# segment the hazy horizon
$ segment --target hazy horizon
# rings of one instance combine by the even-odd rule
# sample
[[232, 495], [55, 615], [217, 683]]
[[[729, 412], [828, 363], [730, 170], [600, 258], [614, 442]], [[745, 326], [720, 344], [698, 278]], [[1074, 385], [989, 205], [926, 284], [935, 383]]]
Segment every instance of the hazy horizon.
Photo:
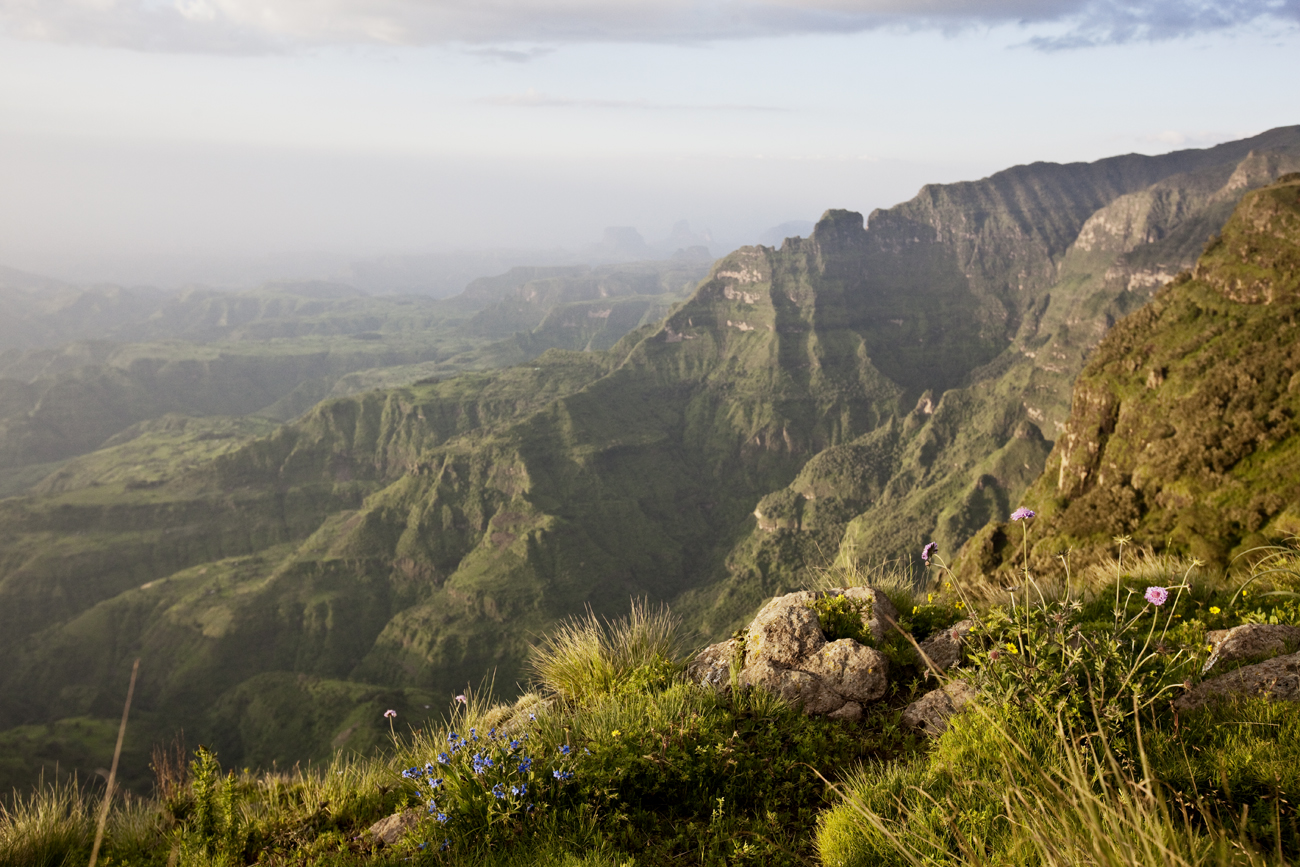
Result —
[[1088, 161], [1129, 152], [1153, 154], [1214, 144], [1300, 121], [1272, 85], [1295, 77], [1300, 13], [1293, 2], [1154, 3], [1137, 10], [1104, 2], [971, 4], [937, 0], [918, 7], [872, 0], [647, 4], [495, 4], [333, 1], [314, 13], [286, 0], [249, 5], [240, 0], [0, 2], [0, 264], [74, 282], [244, 285], [276, 278], [325, 277], [377, 259], [507, 251], [578, 260], [608, 226], [633, 226], [653, 245], [685, 219], [718, 256], [780, 223], [813, 220], [828, 207], [869, 211], [907, 200], [925, 183], [973, 180], [1018, 163]]

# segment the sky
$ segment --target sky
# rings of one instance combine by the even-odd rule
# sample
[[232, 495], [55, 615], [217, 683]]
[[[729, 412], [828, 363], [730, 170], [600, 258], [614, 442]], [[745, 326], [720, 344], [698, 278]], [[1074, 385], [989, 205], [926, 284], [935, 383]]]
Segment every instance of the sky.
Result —
[[1300, 0], [1243, 0], [1135, 3], [1116, 0], [139, 0], [0, 0], [0, 263], [71, 279], [149, 280], [150, 263], [188, 261], [175, 280], [213, 278], [220, 260], [262, 262], [260, 277], [293, 276], [352, 258], [495, 248], [580, 249], [609, 226], [634, 226], [651, 242], [667, 236], [678, 219], [711, 233], [716, 256], [787, 220], [812, 220], [831, 207], [868, 211], [908, 199], [925, 183], [979, 178], [1011, 165], [1041, 160], [1065, 162], [1210, 145], [1300, 121]]

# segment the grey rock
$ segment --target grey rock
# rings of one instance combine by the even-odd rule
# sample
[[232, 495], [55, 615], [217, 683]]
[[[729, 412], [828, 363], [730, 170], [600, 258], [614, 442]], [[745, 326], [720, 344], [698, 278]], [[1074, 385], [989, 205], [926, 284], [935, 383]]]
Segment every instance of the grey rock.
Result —
[[963, 648], [967, 637], [974, 625], [974, 621], [967, 619], [959, 622], [930, 636], [919, 644], [919, 648], [934, 668], [940, 672], [944, 672], [960, 664], [964, 654]]
[[421, 812], [420, 808], [412, 808], [405, 811], [384, 818], [377, 822], [368, 829], [368, 833], [385, 845], [392, 845], [396, 843], [419, 823]]
[[888, 660], [881, 652], [865, 646], [854, 640], [846, 638], [827, 643], [807, 660], [803, 667], [820, 678], [829, 689], [851, 702], [868, 702], [880, 699], [887, 687]]
[[740, 675], [740, 681], [743, 686], [760, 687], [778, 695], [788, 702], [802, 708], [807, 715], [825, 714], [841, 709], [845, 703], [844, 699], [826, 687], [821, 678], [806, 671], [782, 668], [761, 661], [745, 668]]
[[876, 641], [883, 641], [891, 635], [895, 634], [899, 613], [894, 605], [882, 591], [874, 588], [856, 587], [840, 591], [828, 591], [832, 593], [839, 593], [850, 599], [868, 603], [869, 607], [864, 613], [863, 623], [869, 630]]
[[961, 712], [977, 695], [977, 690], [962, 681], [953, 681], [945, 686], [927, 693], [919, 699], [905, 707], [901, 714], [903, 722], [910, 727], [932, 736], [940, 735], [948, 726], [948, 720], [954, 715]]
[[861, 719], [863, 714], [863, 708], [859, 703], [851, 701], [846, 703], [840, 708], [827, 714], [827, 718], [845, 721], [850, 721], [855, 722]]
[[711, 645], [700, 652], [688, 665], [686, 671], [688, 677], [696, 682], [724, 690], [730, 688], [730, 668], [732, 659], [738, 650], [738, 641], [734, 638], [727, 641]]
[[795, 669], [799, 662], [820, 649], [826, 642], [815, 613], [807, 605], [819, 595], [810, 591], [802, 591], [775, 598], [766, 604], [751, 623], [746, 634], [746, 667], [764, 662]]
[[1293, 652], [1300, 648], [1300, 628], [1286, 625], [1270, 624], [1243, 624], [1230, 629], [1212, 631], [1207, 634], [1207, 640], [1213, 649], [1201, 672], [1207, 672], [1216, 665], [1237, 661], [1255, 659]]
[[1211, 702], [1241, 696], [1251, 696], [1282, 700], [1300, 700], [1300, 653], [1294, 653], [1243, 667], [1203, 682], [1186, 692], [1172, 703], [1177, 711], [1186, 711], [1201, 707]]

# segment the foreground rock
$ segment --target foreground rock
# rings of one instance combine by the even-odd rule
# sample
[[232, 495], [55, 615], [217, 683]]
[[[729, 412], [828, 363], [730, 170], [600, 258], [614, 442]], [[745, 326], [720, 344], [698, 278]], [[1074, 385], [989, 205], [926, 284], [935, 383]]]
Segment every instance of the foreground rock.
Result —
[[974, 620], [966, 619], [937, 632], [918, 645], [924, 660], [928, 660], [933, 674], [936, 670], [941, 673], [960, 665], [964, 658], [964, 646], [969, 635], [975, 624]]
[[942, 734], [948, 726], [948, 720], [963, 710], [977, 695], [977, 690], [962, 681], [955, 681], [941, 688], [931, 691], [906, 707], [901, 714], [903, 724], [932, 736]]
[[743, 644], [734, 639], [707, 647], [687, 666], [691, 679], [720, 688], [729, 688], [732, 661], [739, 665], [738, 680], [742, 686], [760, 687], [778, 695], [812, 715], [826, 715], [839, 719], [858, 719], [863, 705], [882, 698], [888, 685], [888, 660], [880, 651], [849, 638], [828, 641], [810, 604], [825, 596], [842, 596], [862, 605], [862, 624], [877, 642], [886, 638], [897, 622], [898, 612], [883, 593], [867, 587], [843, 590], [794, 592], [768, 601], [743, 633]]
[[1203, 674], [1213, 667], [1235, 661], [1254, 660], [1296, 652], [1300, 647], [1300, 627], [1276, 624], [1244, 624], [1230, 629], [1212, 631], [1207, 634], [1207, 640], [1213, 649], [1202, 670]]
[[367, 832], [377, 841], [387, 845], [393, 845], [397, 842], [418, 824], [422, 812], [417, 808], [412, 808], [384, 818], [372, 825]]
[[1243, 667], [1226, 674], [1204, 681], [1185, 693], [1172, 703], [1177, 711], [1186, 711], [1202, 707], [1212, 702], [1239, 697], [1259, 697], [1284, 700], [1300, 700], [1300, 653], [1294, 653], [1263, 662]]

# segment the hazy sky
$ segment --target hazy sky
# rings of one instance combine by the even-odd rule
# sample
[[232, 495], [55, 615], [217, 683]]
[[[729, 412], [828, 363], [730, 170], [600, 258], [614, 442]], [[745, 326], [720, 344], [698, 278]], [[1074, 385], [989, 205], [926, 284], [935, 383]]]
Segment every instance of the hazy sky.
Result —
[[57, 271], [58, 262], [126, 257], [317, 253], [343, 256], [481, 246], [572, 245], [595, 239], [605, 225], [633, 225], [653, 241], [681, 218], [715, 233], [718, 254], [785, 220], [812, 219], [829, 206], [868, 210], [906, 199], [924, 182], [975, 178], [1019, 162], [1088, 160], [1131, 151], [1153, 153], [1214, 143], [1300, 122], [1300, 0], [1142, 3], [1071, 0], [772, 0], [103, 0], [0, 0], [0, 263]]

